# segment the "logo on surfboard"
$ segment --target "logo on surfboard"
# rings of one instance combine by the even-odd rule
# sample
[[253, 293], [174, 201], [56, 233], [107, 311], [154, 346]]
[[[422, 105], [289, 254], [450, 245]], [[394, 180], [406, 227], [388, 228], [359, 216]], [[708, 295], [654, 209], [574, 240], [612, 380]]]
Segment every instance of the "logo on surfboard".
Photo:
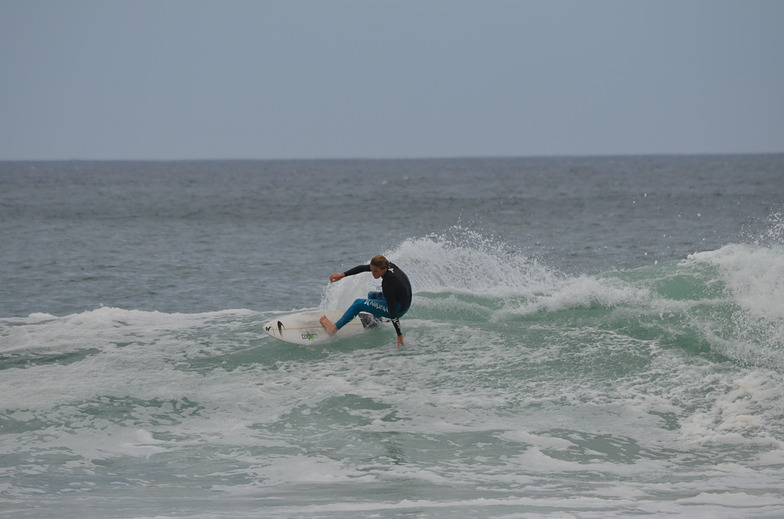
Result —
[[[285, 327], [280, 319], [277, 323], [278, 332], [281, 336], [283, 335], [283, 331]], [[268, 333], [271, 331], [272, 327], [271, 325], [265, 327], [265, 331]]]
[[[319, 334], [315, 332], [307, 332], [305, 333], [301, 333], [301, 339], [311, 341], [319, 338]], [[278, 320], [276, 324], [278, 333], [278, 335], [282, 337], [285, 329], [285, 326], [282, 321]], [[274, 326], [270, 324], [264, 327], [264, 328], [267, 333], [271, 333], [274, 329]]]

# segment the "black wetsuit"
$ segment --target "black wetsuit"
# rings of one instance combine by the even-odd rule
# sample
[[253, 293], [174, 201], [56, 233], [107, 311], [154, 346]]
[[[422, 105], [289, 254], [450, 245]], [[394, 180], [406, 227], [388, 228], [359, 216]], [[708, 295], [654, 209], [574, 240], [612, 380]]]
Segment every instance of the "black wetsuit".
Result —
[[[376, 315], [390, 318], [398, 335], [402, 335], [399, 324], [399, 317], [406, 313], [411, 304], [412, 296], [411, 284], [405, 273], [392, 262], [382, 278], [382, 288], [384, 308], [379, 308], [377, 300], [382, 301], [378, 298], [357, 301], [336, 324], [339, 329], [356, 316], [359, 311], [367, 311]], [[350, 276], [364, 272], [371, 272], [370, 264], [360, 265], [344, 272], [344, 276]]]

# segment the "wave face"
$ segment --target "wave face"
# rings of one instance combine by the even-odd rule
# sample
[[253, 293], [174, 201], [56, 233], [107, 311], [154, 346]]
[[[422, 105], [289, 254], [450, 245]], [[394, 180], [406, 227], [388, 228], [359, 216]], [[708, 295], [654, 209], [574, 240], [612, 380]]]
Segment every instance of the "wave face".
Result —
[[[3, 460], [0, 496], [7, 506], [0, 516], [37, 517], [37, 510], [59, 510], [59, 517], [258, 517], [262, 508], [264, 517], [541, 517], [567, 513], [576, 518], [683, 515], [776, 517], [784, 508], [780, 490], [784, 456], [784, 248], [775, 241], [733, 245], [637, 269], [589, 275], [567, 275], [473, 231], [457, 227], [446, 233], [407, 239], [385, 254], [405, 268], [416, 288], [413, 308], [402, 321], [408, 347], [396, 350], [390, 329], [321, 348], [292, 347], [262, 335], [259, 327], [276, 313], [240, 310], [188, 314], [105, 308], [62, 316], [43, 314], [0, 319], [0, 374], [4, 387], [0, 445]], [[370, 276], [356, 276], [325, 288], [320, 308], [341, 308], [375, 284]]]

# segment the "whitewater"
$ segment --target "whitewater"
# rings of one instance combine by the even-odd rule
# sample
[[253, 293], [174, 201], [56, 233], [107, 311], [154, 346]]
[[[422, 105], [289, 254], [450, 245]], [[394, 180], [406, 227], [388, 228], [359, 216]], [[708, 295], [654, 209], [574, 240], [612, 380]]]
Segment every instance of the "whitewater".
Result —
[[[636, 517], [775, 518], [784, 516], [784, 189], [784, 156], [745, 156], [377, 161], [285, 161], [0, 163], [0, 224], [3, 295], [0, 310], [0, 518], [393, 518], [589, 518]], [[300, 310], [341, 309], [377, 285], [371, 276], [355, 276], [330, 285], [328, 275], [383, 253], [407, 272], [414, 288], [414, 304], [401, 322], [407, 345], [398, 350], [391, 328], [325, 346], [301, 347], [275, 341], [260, 330], [273, 317]], [[311, 187], [337, 184], [349, 186], [337, 193]]]

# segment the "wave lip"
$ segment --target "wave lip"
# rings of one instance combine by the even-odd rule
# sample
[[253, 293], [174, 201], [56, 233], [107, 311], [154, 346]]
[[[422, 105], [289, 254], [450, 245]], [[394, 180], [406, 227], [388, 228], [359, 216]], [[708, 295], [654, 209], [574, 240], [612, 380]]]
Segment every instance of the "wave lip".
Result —
[[784, 246], [778, 245], [768, 247], [751, 245], [731, 244], [714, 251], [707, 251], [691, 255], [686, 262], [694, 265], [698, 268], [705, 267], [713, 274], [709, 282], [723, 287], [726, 302], [721, 312], [717, 311], [714, 340], [722, 345], [724, 351], [730, 351], [740, 360], [754, 364], [765, 364], [784, 369]]

